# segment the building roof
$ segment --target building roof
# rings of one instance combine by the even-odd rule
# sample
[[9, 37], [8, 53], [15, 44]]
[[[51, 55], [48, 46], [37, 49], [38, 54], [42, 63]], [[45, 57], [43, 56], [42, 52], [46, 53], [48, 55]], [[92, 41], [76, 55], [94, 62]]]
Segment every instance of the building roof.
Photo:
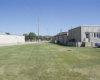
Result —
[[61, 32], [61, 35], [65, 35], [69, 32]]
[[13, 35], [9, 34], [11, 35], [5, 34], [0, 34], [0, 35], [4, 35], [13, 36], [24, 36], [22, 35]]
[[66, 35], [67, 35], [68, 32], [61, 32], [61, 35], [60, 33], [54, 36]]
[[100, 26], [100, 25], [82, 25], [80, 26], [85, 26], [85, 27], [89, 26], [92, 27], [96, 26]]
[[83, 25], [70, 29], [69, 30], [75, 29], [81, 27], [100, 27], [100, 25]]

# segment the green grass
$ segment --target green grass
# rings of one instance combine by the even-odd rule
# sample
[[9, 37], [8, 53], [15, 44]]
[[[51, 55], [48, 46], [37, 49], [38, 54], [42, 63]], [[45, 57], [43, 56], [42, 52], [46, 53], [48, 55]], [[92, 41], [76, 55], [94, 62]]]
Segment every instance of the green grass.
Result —
[[51, 43], [43, 42], [45, 43], [39, 43], [23, 45], [19, 45], [6, 47], [0, 47], [0, 80], [100, 80], [100, 49], [84, 47], [73, 47], [63, 46]]

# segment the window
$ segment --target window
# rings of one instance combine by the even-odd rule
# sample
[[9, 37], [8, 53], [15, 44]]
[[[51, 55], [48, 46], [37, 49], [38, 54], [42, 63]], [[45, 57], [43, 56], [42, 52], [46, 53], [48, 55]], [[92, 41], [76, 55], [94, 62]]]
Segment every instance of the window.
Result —
[[87, 32], [86, 34], [86, 38], [89, 38], [89, 36]]
[[92, 38], [100, 38], [100, 33], [91, 33]]
[[94, 38], [96, 38], [96, 33], [94, 33]]
[[99, 34], [99, 40], [100, 38], [100, 32]]
[[99, 38], [99, 33], [97, 33], [97, 38]]

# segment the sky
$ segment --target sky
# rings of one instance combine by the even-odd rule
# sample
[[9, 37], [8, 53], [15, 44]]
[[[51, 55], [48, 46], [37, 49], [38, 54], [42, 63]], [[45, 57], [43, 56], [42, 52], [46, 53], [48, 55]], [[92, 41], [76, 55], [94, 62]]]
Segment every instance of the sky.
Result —
[[37, 36], [38, 34], [38, 13], [39, 15], [39, 35], [50, 35], [52, 36], [58, 34], [61, 30], [65, 32], [68, 32], [69, 29], [77, 27], [81, 25], [100, 25], [100, 0], [0, 0], [0, 32], [4, 32], [2, 33], [8, 32], [14, 35], [23, 35], [24, 33], [29, 34], [29, 32], [34, 32]]

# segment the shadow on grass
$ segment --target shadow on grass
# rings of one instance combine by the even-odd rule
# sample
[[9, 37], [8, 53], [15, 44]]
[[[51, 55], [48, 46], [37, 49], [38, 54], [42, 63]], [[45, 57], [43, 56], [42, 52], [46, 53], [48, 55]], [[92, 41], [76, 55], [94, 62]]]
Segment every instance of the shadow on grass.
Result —
[[94, 48], [100, 49], [100, 47], [91, 47]]
[[61, 46], [66, 47], [76, 47], [74, 46], [70, 46], [63, 44], [57, 44], [50, 42], [49, 43]]

